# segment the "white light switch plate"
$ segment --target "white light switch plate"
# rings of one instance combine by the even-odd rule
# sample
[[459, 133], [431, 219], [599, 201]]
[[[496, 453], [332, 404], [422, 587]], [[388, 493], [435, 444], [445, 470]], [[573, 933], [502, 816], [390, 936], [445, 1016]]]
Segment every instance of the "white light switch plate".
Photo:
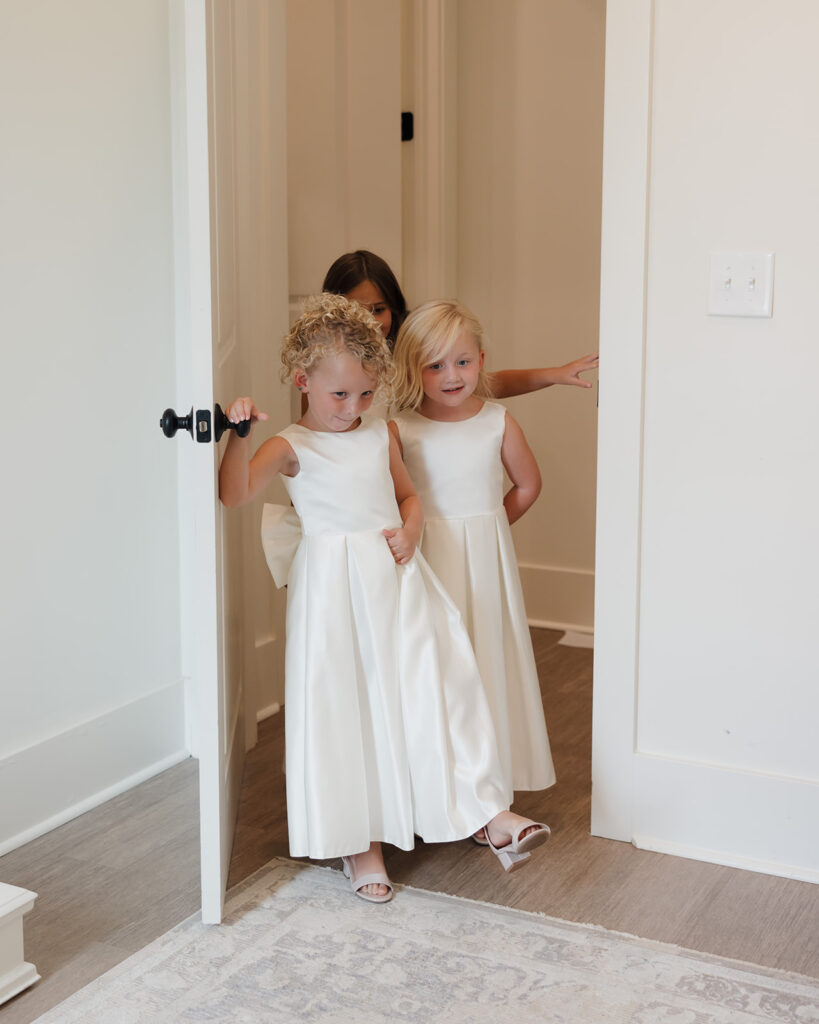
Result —
[[772, 317], [774, 253], [713, 252], [711, 257], [710, 265], [708, 315], [750, 317]]

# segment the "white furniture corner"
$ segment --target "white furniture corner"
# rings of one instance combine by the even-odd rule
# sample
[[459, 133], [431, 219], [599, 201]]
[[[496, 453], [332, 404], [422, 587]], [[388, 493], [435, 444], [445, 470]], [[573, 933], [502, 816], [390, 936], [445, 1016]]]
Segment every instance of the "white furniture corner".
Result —
[[22, 888], [0, 883], [0, 1005], [40, 979], [34, 964], [25, 962], [23, 951], [23, 917], [33, 907], [37, 894]]

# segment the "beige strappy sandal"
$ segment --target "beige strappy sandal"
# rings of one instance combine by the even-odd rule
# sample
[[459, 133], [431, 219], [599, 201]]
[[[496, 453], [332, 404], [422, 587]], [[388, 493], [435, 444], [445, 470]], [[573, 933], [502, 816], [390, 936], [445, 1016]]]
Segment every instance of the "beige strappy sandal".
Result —
[[[482, 847], [485, 847], [489, 845], [489, 841], [486, 837], [486, 828], [484, 827], [478, 830], [474, 833], [470, 837], [475, 844]], [[482, 832], [482, 835], [478, 834]]]
[[[377, 903], [385, 903], [391, 901], [394, 895], [393, 886], [386, 874], [382, 872], [372, 873], [353, 878], [352, 865], [348, 857], [342, 857], [343, 872], [346, 878], [350, 880], [353, 891], [358, 897], [368, 902]], [[360, 891], [366, 886], [371, 884], [382, 884], [388, 888], [388, 892], [380, 896]]]

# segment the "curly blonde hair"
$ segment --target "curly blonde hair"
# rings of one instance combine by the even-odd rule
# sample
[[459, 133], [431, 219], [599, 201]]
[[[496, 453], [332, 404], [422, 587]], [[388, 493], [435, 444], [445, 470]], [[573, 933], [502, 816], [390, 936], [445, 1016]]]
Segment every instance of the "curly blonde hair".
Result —
[[[396, 375], [394, 402], [396, 410], [418, 409], [424, 398], [422, 371], [426, 367], [447, 355], [464, 332], [475, 338], [479, 352], [484, 352], [484, 331], [478, 319], [465, 307], [453, 300], [428, 301], [410, 314], [399, 330], [393, 354]], [[486, 369], [481, 368], [474, 394], [481, 399], [493, 396]]]
[[375, 389], [390, 396], [394, 372], [390, 351], [375, 318], [365, 307], [338, 294], [323, 293], [306, 299], [304, 310], [284, 339], [281, 355], [282, 367], [281, 376], [282, 382], [291, 379], [295, 371], [302, 370], [307, 374], [326, 356], [343, 348], [360, 361], [362, 369], [375, 380]]

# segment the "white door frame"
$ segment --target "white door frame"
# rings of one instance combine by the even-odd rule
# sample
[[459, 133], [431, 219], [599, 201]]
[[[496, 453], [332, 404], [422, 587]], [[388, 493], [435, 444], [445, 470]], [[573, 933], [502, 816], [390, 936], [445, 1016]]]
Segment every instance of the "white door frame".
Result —
[[631, 842], [633, 835], [631, 823], [633, 795], [632, 768], [636, 742], [636, 698], [639, 619], [644, 396], [645, 307], [647, 250], [647, 212], [650, 148], [653, 0], [609, 0], [607, 7], [604, 120], [600, 330], [601, 378], [599, 393], [595, 593], [595, 634], [592, 757], [592, 834]]

